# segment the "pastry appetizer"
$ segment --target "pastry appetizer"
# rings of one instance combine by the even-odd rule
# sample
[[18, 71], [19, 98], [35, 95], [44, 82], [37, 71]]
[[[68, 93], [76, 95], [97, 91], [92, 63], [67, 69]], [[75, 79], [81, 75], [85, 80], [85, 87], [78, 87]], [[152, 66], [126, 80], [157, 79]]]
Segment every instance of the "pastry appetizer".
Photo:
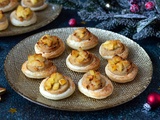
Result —
[[89, 71], [83, 75], [83, 77], [79, 80], [78, 84], [78, 88], [80, 91], [80, 92], [89, 97], [97, 99], [103, 99], [111, 95], [113, 91], [114, 88], [110, 80], [105, 76], [101, 74], [100, 73], [93, 70], [91, 70]]
[[23, 64], [21, 69], [22, 71], [27, 77], [32, 78], [38, 79], [45, 78], [51, 75], [52, 73], [57, 71], [57, 67], [54, 65], [52, 61], [45, 59], [47, 58], [42, 57], [42, 55], [40, 54], [32, 54], [34, 55], [30, 55], [28, 56], [28, 60], [25, 62]]
[[45, 98], [54, 100], [58, 100], [66, 98], [70, 96], [74, 93], [75, 89], [75, 85], [71, 78], [67, 77], [68, 76], [63, 76], [63, 75], [57, 72], [53, 73], [50, 77], [45, 78], [41, 83], [39, 89], [40, 92]]
[[108, 60], [108, 63], [105, 68], [105, 71], [108, 77], [113, 81], [120, 83], [124, 83], [132, 81], [136, 77], [138, 70], [138, 68], [134, 63], [127, 60], [120, 58], [122, 57], [116, 56], [112, 58], [113, 59]]
[[19, 5], [18, 0], [0, 0], [0, 10], [4, 11], [2, 12], [7, 12], [12, 10], [17, 7], [18, 3]]
[[25, 7], [29, 7], [31, 10], [35, 11], [39, 11], [45, 9], [47, 6], [48, 5], [45, 0], [21, 0], [21, 5]]
[[98, 38], [87, 29], [85, 28], [80, 28], [76, 30], [70, 35], [69, 36], [67, 39], [67, 42], [68, 46], [69, 46], [74, 49], [79, 49], [80, 47], [84, 50], [86, 50], [90, 49], [94, 47], [98, 44]]
[[99, 52], [102, 57], [102, 58], [106, 59], [110, 59], [116, 55], [121, 57], [125, 59], [128, 57], [128, 52], [129, 54], [128, 47], [119, 40], [110, 40], [108, 41], [104, 42], [106, 43], [101, 44], [100, 49], [99, 47]]
[[8, 20], [4, 14], [3, 13], [1, 9], [0, 12], [0, 31], [7, 29], [8, 25], [9, 25]]
[[36, 42], [34, 49], [35, 47], [35, 51], [38, 55], [39, 53], [43, 55], [42, 56], [49, 59], [54, 58], [59, 56], [63, 53], [65, 49], [65, 45], [63, 41], [59, 38], [56, 36], [52, 36], [47, 34], [47, 35], [42, 36], [37, 43]]
[[97, 70], [100, 66], [100, 61], [98, 57], [97, 57], [93, 54], [88, 51], [87, 51], [81, 49], [77, 50], [72, 50], [71, 55], [70, 53], [66, 59], [66, 64], [69, 69], [76, 72], [86, 72], [90, 70]]
[[29, 26], [36, 23], [37, 19], [37, 17], [35, 13], [36, 12], [33, 12], [30, 8], [26, 8], [19, 5], [16, 10], [13, 11], [10, 15], [10, 19], [11, 23], [15, 26]]

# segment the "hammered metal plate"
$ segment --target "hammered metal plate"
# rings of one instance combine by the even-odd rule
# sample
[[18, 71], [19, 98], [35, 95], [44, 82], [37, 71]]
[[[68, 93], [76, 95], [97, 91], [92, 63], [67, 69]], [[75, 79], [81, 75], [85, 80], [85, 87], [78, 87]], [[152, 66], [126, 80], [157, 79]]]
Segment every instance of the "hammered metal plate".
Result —
[[46, 9], [42, 10], [38, 12], [36, 12], [37, 18], [37, 22], [34, 24], [30, 26], [25, 27], [21, 27], [13, 26], [10, 21], [9, 18], [11, 12], [5, 13], [4, 13], [8, 19], [9, 21], [9, 25], [7, 29], [3, 31], [0, 31], [0, 37], [6, 36], [10, 36], [17, 35], [25, 33], [30, 32], [37, 29], [42, 27], [50, 23], [57, 18], [61, 11], [62, 7], [63, 6], [61, 6], [54, 4], [49, 3]]
[[131, 100], [137, 96], [145, 90], [151, 81], [153, 69], [152, 71], [152, 63], [148, 55], [142, 47], [141, 47], [135, 42], [130, 39], [118, 34], [109, 31], [93, 28], [87, 28], [99, 38], [99, 44], [94, 48], [89, 51], [93, 53], [101, 60], [101, 65], [99, 70], [101, 74], [106, 75], [104, 69], [108, 61], [102, 59], [98, 52], [100, 44], [101, 44], [107, 40], [114, 39], [119, 39], [129, 47], [129, 55], [128, 59], [134, 62], [139, 67], [139, 71], [134, 81], [124, 84], [119, 84], [112, 82], [114, 86], [114, 90], [112, 95], [105, 99], [101, 100], [92, 99], [87, 97], [80, 93], [77, 88], [77, 84], [78, 80], [82, 77], [83, 73], [77, 73], [72, 71], [67, 68], [65, 62], [66, 58], [71, 51], [71, 50], [66, 44], [66, 49], [64, 53], [59, 57], [53, 60], [57, 67], [58, 67], [58, 71], [65, 75], [69, 76], [73, 79], [76, 84], [76, 90], [74, 94], [70, 97], [62, 100], [57, 101], [49, 100], [45, 98], [41, 95], [39, 91], [39, 87], [41, 80], [30, 79], [24, 76], [24, 75], [21, 71], [21, 66], [27, 59], [28, 55], [34, 53], [34, 45], [42, 35], [46, 34], [55, 35], [60, 37], [65, 42], [66, 38], [77, 28], [61, 28], [57, 29], [54, 29], [36, 34], [25, 39], [16, 45], [9, 53], [6, 58], [4, 66], [5, 70], [6, 77], [11, 87], [18, 93], [25, 98], [37, 104], [50, 108], [62, 110], [73, 111], [91, 111], [110, 108], [122, 104]]

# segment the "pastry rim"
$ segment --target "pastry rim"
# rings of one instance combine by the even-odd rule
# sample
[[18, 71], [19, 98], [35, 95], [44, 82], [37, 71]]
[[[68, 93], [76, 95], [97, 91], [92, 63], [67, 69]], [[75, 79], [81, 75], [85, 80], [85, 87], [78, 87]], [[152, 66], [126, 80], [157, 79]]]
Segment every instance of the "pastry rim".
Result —
[[[95, 56], [95, 55], [91, 53], [94, 58], [93, 59], [92, 63], [88, 64], [90, 65], [84, 66], [80, 66], [82, 67], [78, 66], [72, 65], [69, 60], [69, 56], [70, 58], [71, 54], [68, 55], [66, 59], [66, 64], [69, 69], [76, 72], [82, 72], [80, 73], [88, 72], [90, 70], [97, 70], [100, 66], [100, 62], [99, 58]], [[94, 64], [95, 63], [97, 64]], [[95, 67], [92, 67], [93, 66]], [[76, 67], [78, 68], [75, 68]], [[87, 68], [88, 67], [90, 68]]]
[[138, 71], [138, 67], [133, 63], [132, 62], [133, 68], [132, 72], [129, 73], [129, 74], [122, 76], [113, 74], [108, 68], [108, 64], [106, 65], [105, 70], [106, 75], [113, 81], [119, 83], [125, 83], [133, 81], [137, 75]]
[[64, 99], [70, 97], [75, 91], [75, 87], [76, 89], [75, 84], [71, 78], [66, 76], [65, 76], [69, 82], [70, 85], [68, 89], [64, 92], [60, 94], [52, 94], [45, 90], [44, 87], [44, 85], [45, 81], [50, 77], [48, 77], [42, 80], [41, 84], [40, 82], [39, 90], [42, 96], [48, 99], [55, 100], [59, 100]]
[[[83, 76], [78, 82], [78, 87], [79, 91], [85, 95], [85, 96], [96, 99], [104, 99], [108, 97], [113, 93], [114, 87], [112, 83], [108, 78], [109, 77], [103, 76], [105, 75], [100, 74], [101, 78], [103, 78], [106, 82], [104, 87], [102, 88], [97, 90], [92, 91], [94, 90], [89, 90], [83, 87], [82, 83], [83, 79]], [[104, 88], [105, 87], [108, 87], [108, 85], [111, 85], [111, 91], [108, 92], [104, 91]], [[103, 95], [98, 96], [98, 95], [93, 95], [97, 93], [98, 94], [99, 92], [103, 92]]]
[[[60, 39], [59, 38], [60, 46], [60, 47], [54, 51], [49, 53], [41, 52], [41, 50], [36, 46], [38, 46], [37, 42], [34, 47], [36, 53], [38, 54], [42, 54], [43, 57], [50, 59], [55, 58], [61, 55], [61, 53], [62, 55], [65, 49], [65, 43]], [[58, 53], [55, 52], [59, 51], [58, 52]]]
[[[27, 67], [27, 62], [29, 61], [25, 61], [22, 65], [21, 71], [26, 75], [24, 76], [27, 76], [29, 78], [40, 79], [45, 78], [51, 75], [52, 73], [57, 71], [57, 67], [53, 64], [54, 65], [50, 66], [51, 67], [46, 69], [46, 70], [35, 72], [30, 71]], [[36, 75], [37, 74], [39, 75]]]

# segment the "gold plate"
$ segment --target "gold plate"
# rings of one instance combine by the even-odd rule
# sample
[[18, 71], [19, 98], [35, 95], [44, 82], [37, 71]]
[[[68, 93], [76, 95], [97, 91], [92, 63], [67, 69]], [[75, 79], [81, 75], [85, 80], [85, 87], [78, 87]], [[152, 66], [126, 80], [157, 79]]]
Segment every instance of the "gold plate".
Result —
[[130, 82], [131, 83], [120, 84], [112, 82], [114, 86], [114, 90], [112, 95], [105, 99], [99, 100], [89, 98], [80, 93], [77, 87], [77, 81], [81, 78], [83, 74], [74, 72], [68, 69], [65, 62], [66, 58], [71, 51], [71, 50], [66, 44], [66, 51], [59, 57], [53, 60], [57, 67], [58, 67], [58, 71], [65, 75], [69, 76], [73, 79], [76, 84], [76, 90], [74, 94], [68, 98], [61, 100], [57, 101], [49, 100], [45, 98], [41, 95], [39, 91], [39, 87], [41, 80], [30, 79], [24, 76], [24, 75], [21, 71], [21, 66], [27, 59], [28, 55], [34, 53], [34, 46], [38, 39], [45, 34], [55, 35], [59, 37], [66, 42], [66, 38], [77, 28], [61, 28], [57, 29], [54, 29], [35, 34], [35, 35], [28, 37], [16, 45], [9, 53], [6, 58], [4, 66], [5, 70], [6, 77], [11, 87], [18, 93], [25, 98], [37, 104], [50, 108], [62, 110], [73, 111], [91, 111], [110, 108], [122, 104], [131, 100], [137, 96], [145, 90], [151, 81], [153, 69], [152, 71], [152, 63], [148, 55], [143, 48], [138, 45], [137, 43], [126, 37], [113, 32], [94, 28], [87, 28], [99, 38], [99, 44], [94, 48], [89, 51], [95, 54], [101, 61], [101, 65], [99, 70], [101, 74], [106, 75], [104, 69], [108, 61], [102, 59], [98, 52], [100, 45], [107, 40], [114, 39], [119, 39], [129, 47], [129, 55], [128, 59], [133, 61], [139, 67], [139, 71], [134, 81]]
[[6, 36], [10, 36], [17, 35], [25, 33], [30, 32], [37, 29], [42, 27], [50, 23], [57, 18], [61, 11], [62, 7], [63, 6], [61, 6], [54, 4], [49, 3], [46, 9], [39, 11], [35, 12], [37, 16], [37, 22], [34, 24], [30, 26], [25, 27], [21, 27], [13, 26], [10, 21], [9, 18], [11, 12], [5, 13], [4, 13], [8, 19], [9, 21], [9, 25], [7, 29], [3, 31], [0, 31], [0, 37]]

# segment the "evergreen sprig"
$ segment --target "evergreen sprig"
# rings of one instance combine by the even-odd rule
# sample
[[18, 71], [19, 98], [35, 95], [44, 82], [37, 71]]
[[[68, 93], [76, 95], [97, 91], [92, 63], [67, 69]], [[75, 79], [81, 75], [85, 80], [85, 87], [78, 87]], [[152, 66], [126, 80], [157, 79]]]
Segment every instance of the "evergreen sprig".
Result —
[[[99, 21], [99, 23], [95, 27], [101, 28], [103, 29], [115, 31], [126, 36], [134, 39], [135, 40], [140, 40], [148, 37], [155, 36], [159, 38], [160, 38], [160, 27], [156, 27], [160, 25], [159, 19], [160, 21], [160, 4], [159, 0], [154, 0], [155, 4], [156, 2], [156, 7], [152, 10], [146, 10], [144, 9], [144, 5], [146, 0], [142, 0], [138, 3], [141, 8], [140, 7], [140, 12], [135, 14], [130, 12], [129, 8], [131, 4], [128, 0], [49, 0], [49, 2], [63, 5], [64, 9], [76, 9], [78, 14], [81, 18], [82, 20], [87, 21]], [[108, 3], [112, 6], [108, 8], [107, 9], [106, 5]]]

